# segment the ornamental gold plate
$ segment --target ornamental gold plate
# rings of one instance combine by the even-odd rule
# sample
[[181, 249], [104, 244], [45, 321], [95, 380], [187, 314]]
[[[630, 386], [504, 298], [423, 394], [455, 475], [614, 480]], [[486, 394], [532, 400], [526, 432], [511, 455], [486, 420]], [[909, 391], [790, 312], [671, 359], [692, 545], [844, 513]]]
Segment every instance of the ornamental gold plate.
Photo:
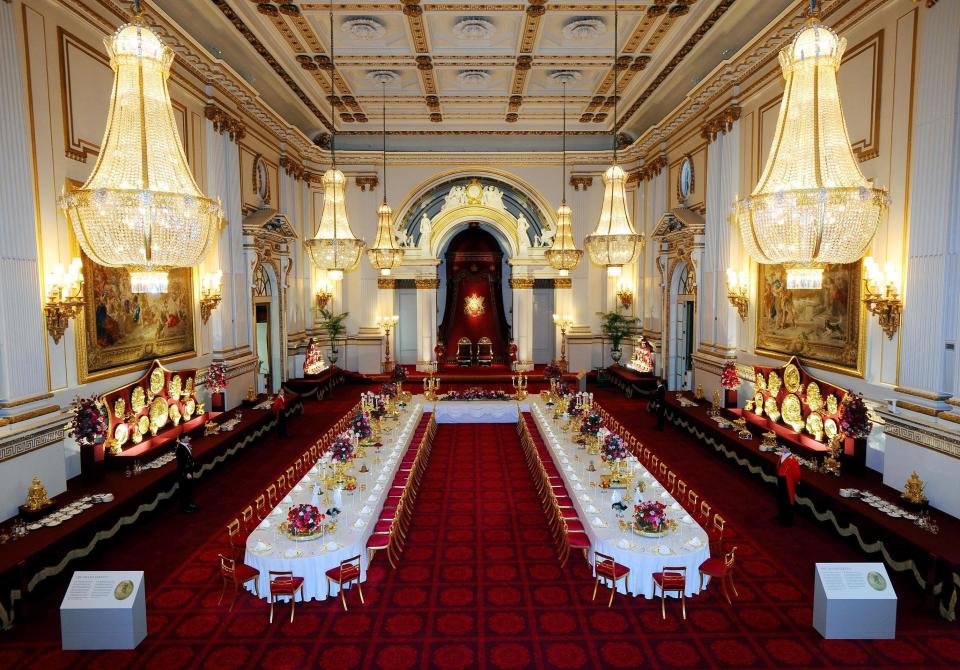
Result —
[[807, 432], [811, 434], [816, 440], [821, 441], [824, 434], [824, 423], [820, 414], [816, 412], [810, 412], [807, 417], [806, 422], [806, 426]]
[[143, 415], [139, 417], [137, 427], [138, 431], [142, 434], [146, 434], [148, 432], [150, 425], [150, 421], [148, 415]]
[[121, 445], [125, 444], [129, 437], [129, 429], [126, 423], [121, 423], [116, 426], [114, 434], [114, 438], [117, 444]]
[[819, 411], [823, 406], [823, 401], [819, 386], [816, 382], [810, 382], [806, 388], [806, 401], [808, 406], [811, 411]]
[[832, 437], [837, 434], [838, 430], [837, 424], [834, 419], [829, 418], [824, 421], [824, 432], [828, 439]]
[[826, 399], [826, 410], [827, 414], [834, 415], [838, 412], [838, 400], [834, 394], [829, 394]]
[[125, 413], [126, 407], [126, 403], [123, 397], [117, 398], [114, 404], [114, 414], [117, 419], [123, 419]]
[[763, 390], [767, 390], [767, 384], [765, 379], [762, 373], [756, 371], [756, 385], [759, 389]]
[[789, 363], [784, 370], [784, 384], [789, 392], [794, 393], [800, 388], [801, 384], [800, 372], [796, 365]]
[[169, 406], [168, 414], [171, 421], [175, 426], [178, 425], [181, 419], [181, 414], [180, 409], [178, 405], [174, 403]]
[[756, 414], [762, 416], [763, 414], [763, 397], [761, 393], [757, 392], [754, 397], [754, 410]]
[[151, 405], [150, 412], [149, 411], [151, 425], [156, 427], [158, 429], [166, 425], [168, 418], [168, 409], [166, 401], [164, 398], [155, 398]]
[[188, 377], [185, 383], [184, 388], [184, 393], [192, 397], [194, 389], [194, 377]]
[[781, 388], [782, 384], [781, 380], [779, 376], [775, 371], [771, 371], [768, 380], [767, 385], [767, 389], [771, 395], [776, 396]]
[[123, 600], [129, 597], [133, 593], [134, 587], [132, 580], [122, 580], [115, 586], [114, 595], [115, 599], [119, 600]]
[[190, 419], [193, 415], [196, 408], [196, 404], [194, 398], [189, 398], [184, 405], [184, 409], [183, 413], [185, 418]]
[[778, 410], [776, 401], [774, 397], [768, 397], [764, 404], [764, 409], [768, 417], [775, 422], [779, 420], [780, 416], [780, 411]]
[[139, 426], [135, 426], [134, 430], [132, 434], [131, 439], [132, 443], [137, 444], [141, 442], [143, 438], [143, 433], [139, 430]]
[[156, 368], [151, 372], [150, 379], [150, 387], [149, 387], [151, 394], [156, 395], [162, 390], [164, 383], [164, 376], [163, 372], [160, 368]]
[[781, 413], [784, 420], [792, 426], [797, 425], [803, 426], [802, 409], [801, 403], [798, 397], [791, 393], [786, 396], [782, 402], [781, 407]]
[[146, 404], [144, 387], [137, 386], [132, 392], [131, 401], [131, 407], [134, 414], [138, 414], [143, 410]]
[[182, 378], [178, 375], [173, 375], [173, 376], [168, 384], [168, 396], [174, 400], [178, 400], [181, 394], [182, 388]]

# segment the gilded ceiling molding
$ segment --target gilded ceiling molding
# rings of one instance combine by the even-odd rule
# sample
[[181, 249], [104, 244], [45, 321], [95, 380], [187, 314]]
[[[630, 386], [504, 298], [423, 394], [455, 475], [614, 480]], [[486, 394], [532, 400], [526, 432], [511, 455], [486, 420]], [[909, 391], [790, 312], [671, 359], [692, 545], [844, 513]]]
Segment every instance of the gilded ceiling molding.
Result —
[[530, 277], [510, 277], [509, 284], [511, 289], [532, 289], [534, 286], [534, 278]]
[[279, 160], [279, 164], [286, 174], [297, 181], [303, 180], [305, 176], [305, 169], [303, 165], [285, 154], [282, 154]]
[[237, 142], [246, 136], [246, 129], [243, 123], [238, 119], [230, 114], [221, 107], [213, 103], [208, 103], [205, 108], [204, 113], [205, 118], [212, 122], [214, 130], [219, 134], [228, 133], [231, 141]]
[[576, 191], [584, 191], [590, 188], [593, 183], [593, 176], [577, 175], [570, 175], [569, 182], [570, 186]]
[[644, 164], [641, 168], [639, 168], [636, 172], [640, 181], [647, 181], [655, 177], [661, 173], [663, 169], [667, 167], [667, 157], [662, 154]]
[[734, 103], [716, 115], [707, 120], [701, 127], [701, 136], [709, 143], [713, 142], [719, 134], [724, 134], [728, 132], [732, 129], [734, 123], [740, 118], [742, 111], [741, 107]]
[[379, 184], [379, 179], [377, 175], [357, 175], [355, 178], [355, 182], [362, 192], [373, 191]]

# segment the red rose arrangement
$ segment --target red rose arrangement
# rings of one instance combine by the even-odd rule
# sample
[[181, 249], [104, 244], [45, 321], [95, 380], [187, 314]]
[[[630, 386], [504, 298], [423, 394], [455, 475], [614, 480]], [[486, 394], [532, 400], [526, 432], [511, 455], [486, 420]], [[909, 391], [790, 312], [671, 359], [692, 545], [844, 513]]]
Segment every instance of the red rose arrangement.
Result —
[[580, 416], [583, 412], [581, 406], [578, 401], [578, 396], [575, 394], [570, 397], [567, 409], [567, 414], [572, 417]]
[[614, 433], [610, 433], [605, 438], [600, 448], [600, 454], [602, 461], [606, 462], [624, 460], [628, 455], [628, 451], [621, 437]]
[[501, 389], [489, 390], [476, 387], [472, 387], [465, 390], [455, 390], [439, 396], [439, 400], [458, 401], [499, 400], [507, 400], [511, 398]]
[[634, 506], [634, 523], [637, 530], [644, 532], [658, 533], [664, 530], [664, 525], [666, 521], [666, 506], [658, 501], [648, 500]]
[[722, 388], [731, 390], [739, 388], [741, 384], [740, 379], [737, 373], [735, 361], [727, 361], [722, 368], [720, 383]]
[[368, 417], [363, 412], [357, 412], [351, 421], [350, 428], [361, 440], [372, 436], [372, 429], [370, 425]]
[[210, 363], [208, 370], [205, 384], [208, 390], [212, 393], [224, 392], [226, 386], [226, 364], [221, 361]]
[[298, 504], [290, 507], [287, 519], [287, 532], [292, 536], [304, 537], [313, 535], [320, 532], [322, 523], [325, 517], [316, 506], [308, 504]]
[[330, 456], [332, 460], [340, 462], [347, 462], [353, 457], [354, 449], [354, 445], [352, 439], [345, 433], [341, 433], [334, 441], [331, 445], [330, 450]]
[[585, 435], [596, 436], [602, 426], [602, 420], [598, 411], [592, 411], [583, 418], [580, 427], [580, 432]]
[[74, 438], [78, 445], [89, 446], [102, 443], [106, 437], [107, 431], [107, 421], [99, 400], [95, 397], [84, 398], [77, 396], [72, 403], [73, 413], [68, 428], [68, 435]]
[[869, 412], [860, 394], [848, 393], [841, 403], [839, 410], [839, 424], [844, 434], [852, 438], [861, 438], [866, 437], [870, 434], [873, 424], [869, 416]]

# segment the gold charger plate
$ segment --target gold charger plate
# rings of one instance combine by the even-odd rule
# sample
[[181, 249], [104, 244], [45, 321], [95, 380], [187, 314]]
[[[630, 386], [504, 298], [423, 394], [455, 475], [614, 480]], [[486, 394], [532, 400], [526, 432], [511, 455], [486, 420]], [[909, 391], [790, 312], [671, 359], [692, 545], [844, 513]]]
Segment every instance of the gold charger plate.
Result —
[[816, 440], [821, 441], [824, 434], [824, 423], [820, 414], [816, 412], [810, 412], [807, 417], [806, 422], [806, 426], [807, 432], [811, 434]]
[[820, 410], [823, 406], [823, 400], [819, 386], [816, 382], [810, 382], [806, 388], [806, 398], [807, 404], [810, 410], [815, 412]]
[[800, 389], [801, 383], [800, 371], [794, 363], [790, 363], [785, 367], [783, 380], [787, 390], [793, 393]]
[[796, 425], [803, 426], [802, 409], [801, 403], [798, 397], [793, 394], [788, 394], [783, 400], [781, 406], [781, 414], [785, 422], [795, 427]]
[[129, 428], [126, 423], [119, 423], [115, 428], [114, 434], [114, 438], [117, 444], [121, 445], [125, 444], [129, 437]]
[[179, 400], [182, 389], [182, 380], [180, 376], [175, 374], [173, 376], [168, 384], [168, 393], [169, 397], [175, 400]]
[[764, 410], [767, 416], [774, 422], [778, 421], [780, 417], [780, 411], [778, 410], [776, 401], [774, 397], [768, 397], [764, 404]]
[[194, 377], [188, 377], [184, 385], [184, 394], [193, 396], [194, 386]]
[[828, 439], [831, 438], [838, 433], [838, 428], [837, 424], [834, 419], [829, 418], [824, 421], [824, 432]]
[[119, 600], [123, 600], [130, 596], [133, 593], [134, 587], [132, 580], [122, 580], [115, 586], [114, 595], [115, 599]]
[[150, 412], [149, 411], [151, 425], [156, 427], [158, 429], [163, 427], [166, 425], [168, 418], [168, 409], [166, 401], [164, 398], [156, 398], [151, 405]]
[[181, 414], [180, 409], [178, 405], [174, 403], [169, 406], [168, 414], [171, 422], [172, 422], [174, 426], [178, 425], [181, 419]]
[[834, 415], [837, 413], [839, 404], [837, 398], [834, 394], [829, 394], [826, 399], [826, 410], [827, 414]]
[[759, 389], [763, 390], [767, 390], [767, 384], [765, 379], [762, 373], [756, 371], [756, 385]]
[[754, 397], [754, 410], [756, 414], [762, 416], [763, 414], [763, 396], [761, 393], [757, 392]]
[[194, 398], [190, 398], [184, 405], [184, 409], [183, 414], [188, 419], [192, 417], [196, 408], [196, 404]]
[[137, 428], [141, 434], [145, 434], [148, 432], [150, 425], [150, 418], [146, 415], [139, 416]]
[[138, 414], [143, 410], [146, 405], [145, 395], [145, 391], [143, 387], [138, 386], [132, 391], [131, 402], [131, 408], [134, 414]]
[[124, 415], [125, 415], [126, 405], [125, 399], [121, 397], [116, 399], [114, 405], [114, 416], [119, 419], [123, 419]]
[[767, 389], [771, 395], [776, 396], [778, 393], [782, 385], [781, 379], [780, 378], [776, 371], [771, 371], [767, 383]]
[[159, 368], [155, 368], [150, 375], [150, 391], [153, 395], [157, 395], [162, 390], [164, 383], [164, 376], [163, 371]]

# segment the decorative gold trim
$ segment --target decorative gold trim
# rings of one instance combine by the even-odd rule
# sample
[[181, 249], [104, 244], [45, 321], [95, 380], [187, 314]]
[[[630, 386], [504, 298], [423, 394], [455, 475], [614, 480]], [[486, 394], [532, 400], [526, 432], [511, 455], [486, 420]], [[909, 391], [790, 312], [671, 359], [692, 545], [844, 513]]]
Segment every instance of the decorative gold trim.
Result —
[[376, 175], [357, 175], [355, 178], [355, 183], [357, 187], [359, 187], [362, 192], [373, 191], [379, 184], [379, 177]]
[[707, 140], [708, 144], [714, 141], [718, 135], [728, 133], [732, 128], [734, 123], [741, 118], [742, 109], [738, 104], [734, 103], [723, 110], [702, 124], [701, 129], [701, 137]]
[[41, 416], [59, 411], [61, 409], [59, 405], [48, 405], [17, 414], [9, 415], [0, 417], [0, 427], [6, 426]]
[[923, 405], [901, 400], [897, 402], [897, 406], [904, 409], [929, 416], [934, 417], [938, 416], [938, 410]]
[[[910, 395], [932, 401], [943, 401], [950, 397], [949, 394], [941, 393], [936, 393], [917, 389], [913, 389], [897, 386], [893, 389], [899, 393]], [[898, 405], [903, 403], [898, 403]]]
[[569, 182], [570, 186], [576, 191], [584, 191], [589, 189], [593, 183], [593, 176], [575, 175], [570, 175]]
[[41, 400], [45, 400], [54, 396], [54, 393], [46, 393], [10, 401], [0, 402], [0, 409], [8, 409], [20, 406]]
[[397, 286], [397, 279], [393, 277], [387, 277], [379, 276], [377, 279], [377, 283], [378, 289], [395, 289]]
[[237, 118], [231, 115], [225, 110], [216, 104], [208, 103], [204, 110], [204, 117], [212, 122], [214, 130], [219, 134], [228, 133], [231, 141], [238, 142], [246, 136], [246, 129], [243, 123]]
[[510, 277], [509, 284], [511, 289], [532, 289], [534, 286], [534, 279], [529, 277]]
[[553, 280], [555, 289], [572, 289], [572, 279], [569, 277], [558, 277]]
[[416, 289], [435, 290], [439, 288], [439, 279], [434, 277], [416, 277], [414, 281]]

